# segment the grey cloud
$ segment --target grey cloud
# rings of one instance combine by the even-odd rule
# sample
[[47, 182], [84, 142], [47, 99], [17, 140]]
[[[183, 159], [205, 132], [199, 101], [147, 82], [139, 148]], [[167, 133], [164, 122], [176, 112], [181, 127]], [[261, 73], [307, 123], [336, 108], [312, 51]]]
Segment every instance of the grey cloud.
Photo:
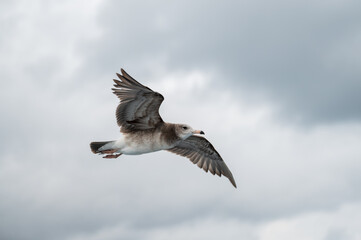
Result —
[[342, 229], [331, 229], [327, 234], [324, 239], [325, 240], [344, 240], [353, 239], [353, 236], [349, 236], [352, 235], [346, 231]]
[[100, 26], [104, 34], [104, 39], [90, 46], [94, 51], [89, 52], [89, 66], [97, 65], [97, 71], [111, 72], [119, 66], [125, 66], [143, 73], [143, 69], [137, 69], [137, 63], [146, 65], [152, 62], [162, 64], [168, 69], [200, 69], [216, 71], [223, 85], [240, 93], [249, 91], [260, 92], [281, 106], [281, 116], [286, 119], [306, 123], [318, 123], [348, 120], [360, 121], [361, 112], [359, 107], [361, 83], [361, 62], [358, 57], [360, 46], [360, 26], [361, 18], [357, 10], [361, 7], [359, 1], [353, 1], [324, 3], [319, 1], [266, 1], [246, 2], [224, 1], [220, 2], [210, 1], [190, 1], [170, 2], [162, 1], [137, 3], [129, 1], [109, 1], [103, 8], [98, 17]]
[[[331, 188], [316, 185], [318, 174], [307, 174], [307, 181], [316, 180], [312, 184], [315, 188], [305, 184], [303, 174], [308, 172], [311, 160], [300, 166], [301, 174], [293, 176], [297, 172], [289, 161], [293, 154], [283, 155], [281, 149], [274, 150], [275, 145], [267, 150], [268, 142], [262, 142], [265, 136], [260, 136], [256, 132], [250, 133], [241, 129], [234, 130], [232, 137], [211, 134], [215, 146], [233, 166], [232, 170], [238, 178], [240, 191], [233, 191], [227, 180], [206, 174], [194, 166], [186, 159], [175, 156], [165, 152], [134, 157], [128, 156], [118, 161], [106, 161], [90, 153], [88, 143], [94, 139], [112, 137], [118, 133], [113, 114], [113, 106], [107, 106], [99, 99], [103, 92], [114, 100], [109, 90], [96, 91], [99, 98], [92, 100], [93, 92], [87, 87], [69, 95], [62, 93], [62, 99], [55, 92], [49, 95], [48, 101], [36, 106], [40, 108], [30, 108], [29, 103], [24, 104], [36, 115], [27, 118], [31, 127], [27, 134], [31, 139], [25, 143], [27, 149], [14, 153], [12, 160], [2, 154], [0, 175], [6, 179], [7, 184], [1, 184], [1, 192], [4, 196], [0, 211], [5, 218], [0, 226], [4, 237], [18, 239], [23, 239], [25, 232], [38, 239], [62, 239], [75, 236], [90, 235], [118, 224], [127, 226], [131, 236], [136, 235], [138, 231], [151, 231], [158, 228], [165, 228], [178, 225], [191, 220], [213, 216], [239, 219], [246, 222], [260, 222], [314, 210], [327, 210], [339, 205], [347, 199], [360, 197], [348, 193], [359, 194], [353, 190], [358, 188], [359, 178], [354, 179], [350, 184], [335, 186]], [[213, 93], [211, 89], [207, 89], [211, 94], [201, 106], [215, 105], [215, 100], [211, 100]], [[293, 149], [292, 153], [301, 155], [292, 163], [298, 163], [303, 161], [301, 152]], [[343, 144], [333, 150], [336, 156], [342, 155]], [[42, 110], [51, 116], [47, 121], [36, 122], [43, 117]], [[358, 176], [359, 164], [355, 164], [351, 176]], [[256, 136], [256, 145], [248, 143], [252, 135]], [[324, 190], [310, 197], [306, 194], [319, 189]], [[188, 101], [185, 106], [179, 104], [180, 111], [185, 111], [189, 105]], [[292, 139], [285, 141], [297, 145], [298, 138]], [[196, 116], [189, 113], [189, 121], [195, 121]], [[291, 146], [279, 143], [278, 147], [287, 149]], [[261, 155], [254, 156], [258, 148], [262, 148]], [[11, 171], [12, 163], [19, 168], [15, 171]], [[338, 165], [333, 161], [328, 162], [328, 166]], [[166, 102], [171, 103], [175, 97], [169, 97]], [[296, 186], [284, 183], [285, 178]], [[29, 88], [36, 93], [41, 91], [36, 88]], [[219, 113], [213, 113], [209, 118], [215, 118]], [[318, 144], [315, 148], [309, 152], [317, 152]], [[355, 153], [355, 149], [351, 145], [350, 152]], [[82, 105], [83, 98], [87, 99], [87, 103]], [[12, 148], [16, 150], [16, 143], [12, 143]], [[281, 154], [270, 159], [276, 152]], [[348, 180], [346, 172], [341, 175]], [[19, 233], [13, 229], [24, 229]], [[293, 190], [293, 194], [283, 194]], [[121, 231], [118, 236], [126, 236]], [[295, 189], [302, 186], [304, 190]], [[19, 120], [19, 125], [25, 124]]]
[[[219, 2], [178, 2], [173, 5], [168, 2], [122, 2], [110, 1], [100, 5], [98, 20], [102, 35], [96, 40], [73, 34], [80, 28], [70, 29], [74, 21], [61, 14], [55, 25], [44, 26], [28, 37], [23, 35], [22, 24], [12, 24], [12, 35], [2, 35], [7, 45], [2, 50], [10, 49], [0, 60], [5, 64], [1, 72], [0, 107], [1, 112], [0, 183], [0, 239], [33, 239], [104, 239], [102, 233], [114, 228], [121, 229], [108, 239], [130, 238], [141, 239], [148, 231], [172, 228], [198, 219], [201, 223], [209, 217], [215, 217], [215, 222], [233, 218], [251, 225], [308, 212], [333, 209], [349, 201], [359, 201], [359, 137], [357, 126], [338, 129], [328, 125], [321, 136], [331, 132], [337, 133], [320, 137], [307, 133], [298, 134], [298, 129], [277, 129], [279, 124], [265, 118], [266, 125], [256, 123], [250, 126], [241, 121], [233, 125], [229, 135], [221, 133], [230, 126], [217, 129], [217, 125], [231, 110], [222, 112], [241, 90], [264, 91], [287, 107], [296, 109], [297, 101], [304, 99], [310, 102], [327, 82], [321, 81], [311, 85], [309, 81], [288, 82], [289, 76], [297, 75], [302, 80], [314, 72], [321, 76], [332, 73], [326, 71], [316, 72], [321, 63], [334, 64], [338, 56], [358, 58], [348, 47], [337, 45], [344, 42], [359, 46], [346, 37], [353, 34], [358, 18], [351, 9], [352, 2], [346, 2], [338, 8], [332, 5], [327, 7], [313, 3], [275, 3]], [[217, 71], [212, 85], [197, 90], [198, 95], [176, 104], [186, 115], [183, 119], [213, 130], [208, 136], [232, 169], [240, 187], [235, 192], [227, 180], [204, 173], [186, 159], [167, 153], [158, 153], [134, 157], [127, 156], [117, 161], [105, 161], [89, 152], [89, 141], [115, 139], [119, 133], [115, 123], [114, 112], [117, 101], [110, 91], [114, 71], [123, 66], [144, 83], [151, 67], [163, 64], [167, 72], [183, 72], [196, 69]], [[351, 119], [350, 111], [358, 118], [358, 112], [353, 110], [354, 102], [341, 114], [341, 108], [347, 99], [343, 99], [334, 112], [327, 110], [316, 115], [314, 110], [308, 112], [301, 107], [308, 104], [301, 102], [296, 112], [320, 121]], [[321, 97], [325, 102], [344, 97], [336, 90], [352, 88], [356, 92], [358, 81], [343, 83], [342, 88], [336, 78], [332, 78], [335, 85], [326, 86]], [[44, 42], [47, 47], [45, 53], [36, 51], [42, 48], [38, 34], [47, 39], [46, 29], [50, 26], [67, 39], [66, 44], [61, 40], [51, 37]], [[334, 76], [342, 76], [346, 72], [353, 76], [358, 75], [355, 62], [351, 65], [335, 65]], [[216, 88], [229, 90], [234, 82], [236, 86], [230, 101], [218, 102]], [[196, 100], [207, 117], [206, 121], [188, 107]], [[324, 63], [321, 54], [336, 44], [338, 49]], [[171, 110], [177, 96], [168, 96], [162, 109]], [[300, 88], [313, 92], [306, 98], [300, 98]], [[25, 9], [31, 18], [41, 14], [33, 9]], [[81, 65], [73, 70], [73, 57], [81, 60]], [[14, 44], [14, 39], [22, 39], [21, 46]], [[314, 107], [318, 109], [323, 101], [317, 100]], [[94, 30], [91, 25], [84, 24], [84, 29]], [[337, 13], [335, 18], [328, 18], [332, 11]], [[321, 47], [315, 54], [309, 50]], [[316, 56], [313, 61], [306, 61], [310, 56]], [[340, 25], [328, 26], [331, 21]], [[24, 24], [29, 18], [18, 20]], [[236, 112], [242, 106], [231, 108]], [[245, 110], [244, 115], [253, 115]], [[295, 62], [288, 60], [296, 56]], [[300, 71], [297, 64], [304, 66]], [[302, 14], [309, 16], [301, 19]], [[193, 231], [191, 223], [189, 232]]]

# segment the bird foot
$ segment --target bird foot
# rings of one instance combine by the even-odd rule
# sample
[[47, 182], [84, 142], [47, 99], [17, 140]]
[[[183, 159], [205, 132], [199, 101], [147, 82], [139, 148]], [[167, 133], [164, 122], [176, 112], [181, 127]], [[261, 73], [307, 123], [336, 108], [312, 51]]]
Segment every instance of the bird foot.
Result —
[[111, 155], [107, 155], [102, 158], [105, 158], [110, 159], [119, 157], [119, 156], [123, 154], [113, 154], [115, 155], [109, 154]]

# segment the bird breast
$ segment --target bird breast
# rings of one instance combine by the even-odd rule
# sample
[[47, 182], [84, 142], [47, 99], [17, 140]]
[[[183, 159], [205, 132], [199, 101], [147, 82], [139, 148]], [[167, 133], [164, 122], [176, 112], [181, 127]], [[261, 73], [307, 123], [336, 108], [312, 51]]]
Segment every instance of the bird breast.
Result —
[[157, 131], [156, 132], [152, 131], [148, 132], [142, 131], [143, 132], [129, 134], [125, 134], [124, 139], [124, 146], [121, 150], [122, 154], [135, 155], [142, 154], [161, 150], [165, 150], [173, 147], [175, 145], [173, 144], [169, 144], [162, 136], [161, 132]]

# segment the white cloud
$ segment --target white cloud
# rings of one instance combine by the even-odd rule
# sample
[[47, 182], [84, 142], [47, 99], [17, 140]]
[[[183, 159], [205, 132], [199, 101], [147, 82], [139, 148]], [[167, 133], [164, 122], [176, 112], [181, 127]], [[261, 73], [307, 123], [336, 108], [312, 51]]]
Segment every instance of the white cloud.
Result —
[[320, 211], [301, 215], [290, 218], [286, 218], [273, 221], [261, 226], [259, 230], [259, 240], [293, 239], [298, 240], [308, 239], [312, 240], [321, 239], [327, 240], [334, 239], [344, 239], [355, 240], [360, 238], [361, 232], [359, 227], [361, 206], [360, 202], [349, 204], [347, 204], [337, 209], [325, 212]]
[[359, 227], [361, 206], [360, 202], [347, 204], [339, 208], [328, 211], [317, 211], [310, 213], [301, 214], [287, 218], [278, 218], [267, 221], [255, 222], [245, 221], [229, 218], [215, 217], [201, 218], [185, 221], [175, 225], [139, 230], [123, 225], [116, 225], [90, 233], [69, 238], [69, 240], [80, 240], [84, 239], [101, 240], [106, 240], [123, 238], [132, 239], [158, 240], [167, 239], [186, 239], [191, 238], [196, 240], [201, 239], [208, 239], [210, 240], [222, 238], [232, 240], [240, 239], [269, 240], [286, 240], [290, 239], [301, 240], [334, 240], [339, 239], [352, 240], [356, 240], [360, 238], [361, 234]]
[[[192, 228], [184, 223], [195, 221], [204, 230], [210, 223], [202, 222], [210, 217], [220, 218], [228, 223], [219, 228], [233, 228], [235, 221], [241, 221], [245, 228], [256, 228], [252, 222], [293, 216], [318, 210], [333, 209], [348, 201], [361, 198], [357, 193], [361, 165], [357, 162], [361, 155], [358, 145], [361, 135], [359, 125], [332, 125], [307, 130], [281, 124], [273, 118], [271, 105], [252, 106], [236, 101], [237, 97], [213, 88], [212, 81], [206, 81], [201, 85], [191, 85], [187, 91], [183, 89], [181, 98], [178, 94], [167, 94], [163, 108], [165, 119], [180, 120], [205, 129], [208, 138], [221, 154], [233, 173], [239, 187], [236, 191], [226, 179], [206, 174], [184, 158], [164, 152], [138, 156], [124, 156], [116, 161], [106, 161], [91, 153], [88, 146], [89, 141], [116, 137], [117, 131], [113, 112], [117, 101], [109, 89], [96, 89], [91, 86], [79, 89], [66, 98], [50, 97], [52, 104], [44, 104], [39, 107], [50, 116], [46, 131], [33, 138], [35, 144], [28, 140], [27, 151], [3, 155], [2, 172], [2, 193], [7, 196], [2, 204], [4, 214], [19, 217], [18, 208], [24, 215], [21, 221], [16, 218], [6, 226], [26, 227], [34, 213], [32, 209], [37, 209], [38, 215], [37, 221], [32, 221], [35, 237], [44, 234], [38, 227], [43, 224], [60, 236], [90, 237], [105, 236], [132, 236], [139, 231], [146, 231], [146, 236], [165, 237], [172, 231], [192, 232]], [[174, 84], [195, 75], [191, 73], [174, 78]], [[121, 226], [128, 226], [126, 232], [116, 227], [114, 223]], [[108, 94], [107, 102], [95, 100]], [[35, 124], [38, 118], [29, 118], [30, 125]], [[80, 229], [67, 227], [69, 221]], [[63, 230], [56, 230], [55, 219]], [[239, 230], [233, 229], [230, 234], [241, 234]], [[256, 236], [256, 229], [245, 236]], [[197, 76], [203, 78], [204, 74], [198, 71]], [[208, 234], [200, 231], [199, 238]], [[34, 133], [42, 127], [35, 125]], [[63, 115], [70, 118], [58, 121]], [[93, 219], [82, 222], [82, 218]], [[49, 213], [51, 221], [46, 220]], [[81, 99], [88, 99], [87, 104]], [[225, 120], [225, 125], [218, 125]]]

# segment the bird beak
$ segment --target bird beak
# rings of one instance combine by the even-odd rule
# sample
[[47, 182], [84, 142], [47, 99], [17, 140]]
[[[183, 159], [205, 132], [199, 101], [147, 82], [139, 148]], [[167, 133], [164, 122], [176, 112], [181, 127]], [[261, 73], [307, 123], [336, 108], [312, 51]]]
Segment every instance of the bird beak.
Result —
[[200, 130], [195, 130], [194, 129], [193, 134], [204, 134], [202, 135], [206, 134], [202, 131]]

